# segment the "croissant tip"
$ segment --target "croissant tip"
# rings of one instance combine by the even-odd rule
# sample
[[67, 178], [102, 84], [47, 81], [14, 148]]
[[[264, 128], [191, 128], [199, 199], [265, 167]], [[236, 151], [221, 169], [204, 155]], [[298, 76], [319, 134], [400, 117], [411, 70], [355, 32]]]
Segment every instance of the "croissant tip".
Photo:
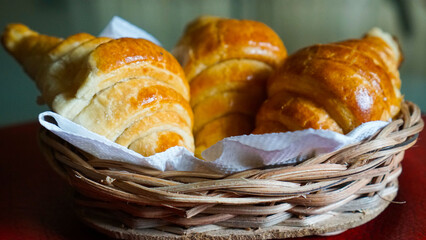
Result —
[[378, 37], [380, 38], [388, 44], [392, 49], [396, 56], [396, 60], [397, 60], [399, 64], [398, 65], [402, 62], [403, 58], [401, 48], [401, 46], [397, 38], [389, 33], [382, 30], [381, 28], [377, 27], [373, 27], [371, 30], [366, 33], [366, 36]]
[[26, 26], [24, 24], [18, 23], [12, 23], [7, 25], [2, 35], [1, 40], [3, 45], [7, 51], [12, 52], [13, 52], [16, 45], [26, 36], [35, 34], [35, 32], [31, 30]]

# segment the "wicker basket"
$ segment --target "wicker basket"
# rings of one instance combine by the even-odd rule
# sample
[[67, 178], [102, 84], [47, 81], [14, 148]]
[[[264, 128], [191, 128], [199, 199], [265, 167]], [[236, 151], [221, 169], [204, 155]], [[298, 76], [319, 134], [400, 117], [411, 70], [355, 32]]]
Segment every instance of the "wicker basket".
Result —
[[51, 166], [70, 183], [75, 190], [75, 207], [82, 220], [93, 227], [115, 238], [134, 239], [226, 239], [232, 237], [239, 239], [255, 239], [295, 237], [341, 231], [363, 224], [378, 215], [394, 198], [398, 189], [397, 179], [402, 170], [400, 163], [404, 155], [404, 151], [414, 145], [423, 125], [419, 108], [413, 103], [405, 102], [402, 107], [401, 116], [364, 142], [349, 146], [331, 153], [312, 158], [293, 166], [253, 169], [230, 175], [169, 171], [163, 172], [117, 161], [98, 159], [78, 149], [42, 128], [39, 135], [41, 148]]

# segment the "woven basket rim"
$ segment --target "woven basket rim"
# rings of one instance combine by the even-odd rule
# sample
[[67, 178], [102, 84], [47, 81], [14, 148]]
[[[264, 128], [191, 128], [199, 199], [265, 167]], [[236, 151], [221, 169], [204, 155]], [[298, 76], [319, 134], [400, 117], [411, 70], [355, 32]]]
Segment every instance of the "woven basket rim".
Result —
[[[402, 105], [402, 109], [399, 117], [391, 122], [393, 124], [390, 124], [384, 128], [379, 130], [377, 134], [373, 135], [368, 141], [381, 132], [390, 131], [395, 131], [394, 127], [399, 127], [404, 124], [406, 125], [410, 125], [410, 127], [405, 126], [403, 134], [408, 135], [412, 132], [416, 132], [407, 140], [395, 145], [389, 146], [382, 149], [384, 150], [397, 147], [404, 147], [404, 145], [409, 145], [417, 141], [418, 134], [422, 130], [424, 125], [423, 121], [421, 117], [421, 112], [417, 105], [409, 101], [404, 101]], [[212, 170], [210, 175], [205, 172], [201, 172], [191, 171], [194, 175], [207, 176], [211, 178], [220, 178], [224, 176], [238, 174], [242, 172], [252, 171], [254, 169], [272, 169], [280, 167], [284, 165], [274, 165], [270, 166], [266, 166], [240, 171], [236, 173], [226, 174], [220, 174]], [[315, 162], [319, 162], [325, 157], [329, 157], [344, 151], [348, 151], [350, 148], [354, 148], [354, 145], [358, 145], [367, 142], [363, 141], [364, 142], [349, 145], [343, 148], [337, 150], [330, 153], [321, 155], [296, 164], [296, 165], [300, 164], [305, 165], [308, 163]], [[45, 132], [50, 132], [42, 126], [41, 126], [39, 135], [40, 141], [47, 137]], [[162, 171], [155, 169], [150, 169], [154, 172], [168, 172], [171, 174], [175, 172], [188, 172], [184, 171], [168, 170]], [[54, 141], [61, 142], [65, 141], [59, 138], [54, 138]], [[72, 146], [68, 146], [75, 150], [79, 150]], [[168, 174], [163, 174], [164, 177]], [[128, 164], [131, 165], [137, 165], [135, 164]], [[287, 164], [284, 166], [288, 166]], [[411, 131], [408, 133], [406, 132]]]

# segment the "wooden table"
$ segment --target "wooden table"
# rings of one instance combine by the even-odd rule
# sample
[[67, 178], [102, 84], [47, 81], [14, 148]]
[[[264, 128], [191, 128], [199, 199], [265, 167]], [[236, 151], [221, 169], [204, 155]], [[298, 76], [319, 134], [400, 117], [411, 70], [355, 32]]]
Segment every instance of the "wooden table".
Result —
[[[103, 235], [82, 224], [73, 213], [72, 198], [72, 193], [66, 182], [53, 172], [43, 158], [38, 148], [36, 136], [39, 127], [38, 123], [30, 123], [0, 128], [0, 149], [1, 153], [0, 170], [0, 239], [36, 239], [40, 240], [47, 239], [109, 239]], [[339, 235], [328, 237], [311, 237], [299, 239], [328, 239], [332, 240], [343, 239], [349, 240], [360, 239], [387, 239], [391, 240], [410, 239], [426, 239], [426, 133], [424, 129], [416, 145], [407, 151], [403, 163], [403, 174], [399, 177], [400, 183], [400, 189], [396, 201], [401, 203], [393, 203], [380, 215], [375, 219], [359, 227], [347, 231]]]

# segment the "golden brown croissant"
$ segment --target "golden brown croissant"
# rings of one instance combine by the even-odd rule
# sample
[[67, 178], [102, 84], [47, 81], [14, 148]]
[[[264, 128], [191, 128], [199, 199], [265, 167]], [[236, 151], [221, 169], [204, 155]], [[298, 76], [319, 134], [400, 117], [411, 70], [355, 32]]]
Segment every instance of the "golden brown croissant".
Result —
[[195, 20], [188, 25], [182, 37], [176, 46], [173, 52], [183, 67], [190, 85], [191, 95], [191, 105], [194, 111], [194, 128], [196, 151], [196, 155], [200, 156], [201, 152], [218, 141], [226, 137], [245, 134], [249, 134], [254, 128], [255, 115], [260, 105], [266, 97], [266, 81], [276, 66], [280, 65], [286, 55], [286, 50], [281, 40], [277, 34], [263, 23], [246, 20], [236, 20], [205, 16]]
[[42, 35], [35, 32], [20, 24], [9, 24], [6, 29], [2, 38], [3, 45], [22, 65], [27, 73], [33, 78], [42, 94], [43, 101], [50, 106], [52, 110], [90, 130], [146, 156], [163, 151], [173, 146], [183, 146], [193, 152], [194, 148], [192, 131], [193, 119], [193, 114], [189, 104], [189, 87], [181, 67], [174, 57], [164, 49], [146, 40], [140, 39], [124, 38], [115, 40], [108, 38], [96, 37], [83, 33], [77, 34], [64, 39]]
[[398, 69], [402, 59], [398, 43], [388, 34], [383, 32], [379, 29], [372, 29], [364, 38], [328, 44], [316, 45], [301, 49], [287, 58], [285, 62], [274, 74], [268, 82], [268, 98], [262, 105], [257, 115], [255, 134], [290, 131], [309, 128], [320, 129], [327, 129], [342, 133], [347, 133], [362, 123], [375, 120], [388, 120], [392, 118], [399, 112], [402, 99], [400, 91], [400, 81]]

